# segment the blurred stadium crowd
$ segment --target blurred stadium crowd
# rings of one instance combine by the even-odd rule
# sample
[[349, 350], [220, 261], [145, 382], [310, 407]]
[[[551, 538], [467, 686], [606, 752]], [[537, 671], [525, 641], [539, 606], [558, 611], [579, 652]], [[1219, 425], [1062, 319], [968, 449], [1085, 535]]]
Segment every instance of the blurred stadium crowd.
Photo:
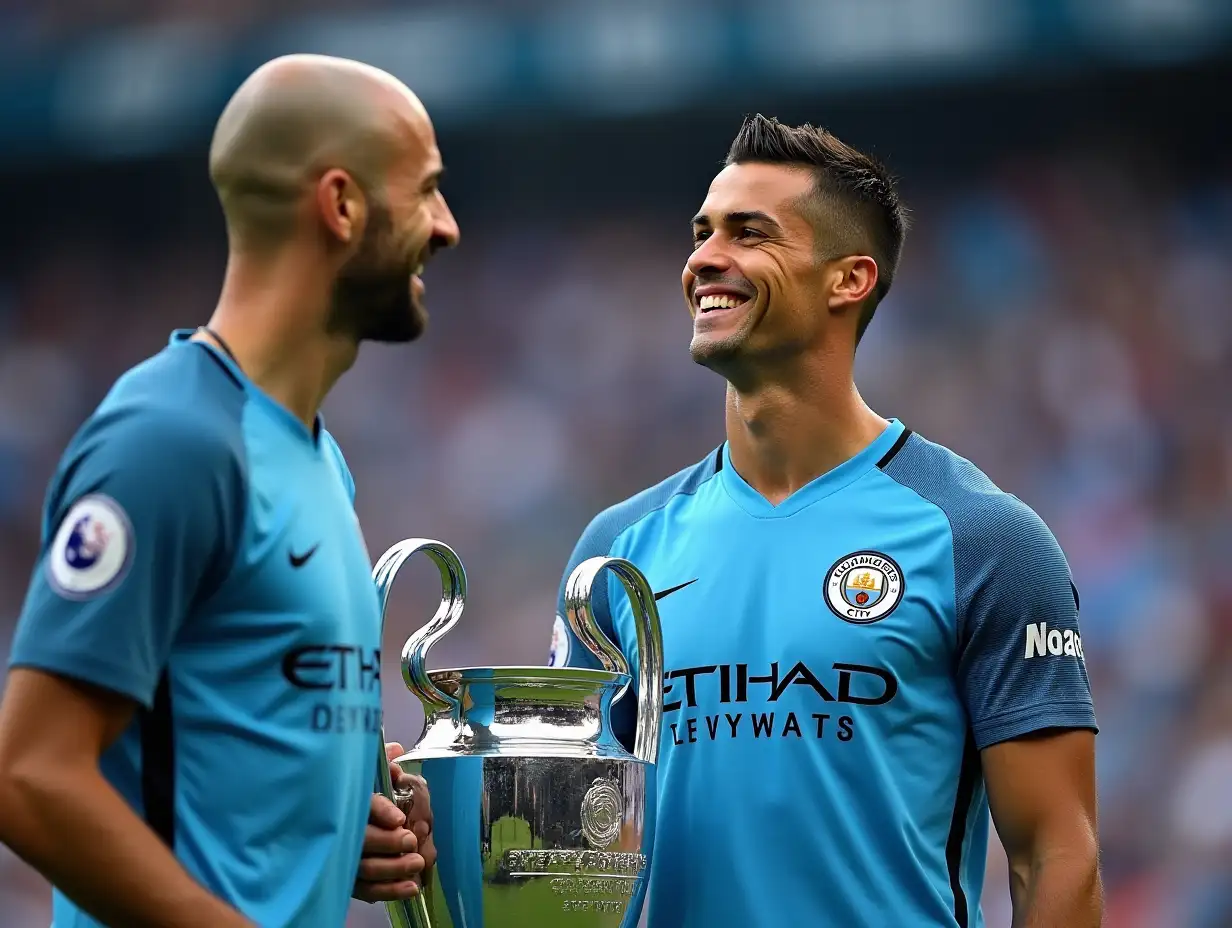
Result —
[[[141, 26], [180, 22], [187, 20], [207, 20], [215, 29], [240, 29], [255, 22], [273, 20], [288, 13], [303, 14], [342, 8], [357, 11], [395, 6], [386, 0], [349, 0], [344, 4], [334, 0], [263, 0], [261, 4], [247, 3], [242, 0], [209, 0], [208, 6], [197, 0], [61, 0], [55, 3], [42, 3], [35, 0], [0, 0], [0, 26], [7, 35], [19, 36], [26, 42], [57, 42], [71, 40], [119, 26]], [[397, 6], [404, 8], [430, 6], [430, 0], [398, 0]]]
[[[1232, 506], [1232, 171], [1194, 181], [1143, 152], [1124, 150], [999, 161], [979, 181], [912, 192], [916, 223], [898, 282], [860, 349], [861, 383], [870, 403], [972, 459], [1043, 514], [1068, 552], [1081, 591], [1085, 649], [1103, 729], [1099, 744], [1104, 860], [1111, 928], [1232, 925]], [[575, 537], [593, 512], [699, 458], [721, 440], [722, 384], [687, 358], [689, 323], [677, 285], [687, 246], [680, 216], [645, 214], [598, 222], [464, 228], [463, 248], [429, 268], [431, 337], [410, 349], [369, 348], [329, 402], [328, 419], [360, 482], [358, 504], [373, 555], [407, 534], [443, 537], [463, 555], [475, 590], [465, 629], [438, 646], [435, 665], [544, 662], [558, 576]], [[173, 327], [203, 322], [212, 306], [221, 264], [169, 230], [161, 249], [135, 252], [123, 241], [68, 235], [0, 283], [0, 639], [6, 647], [37, 544], [40, 495], [64, 442], [116, 374], [160, 345]], [[0, 923], [9, 928], [47, 925], [46, 888], [0, 849]], [[389, 735], [413, 741], [418, 716], [392, 684], [386, 689]], [[993, 854], [986, 903], [990, 925], [1008, 925], [1004, 860]], [[400, 606], [390, 637], [408, 634], [416, 620]], [[380, 925], [378, 909], [357, 910], [354, 924]]]

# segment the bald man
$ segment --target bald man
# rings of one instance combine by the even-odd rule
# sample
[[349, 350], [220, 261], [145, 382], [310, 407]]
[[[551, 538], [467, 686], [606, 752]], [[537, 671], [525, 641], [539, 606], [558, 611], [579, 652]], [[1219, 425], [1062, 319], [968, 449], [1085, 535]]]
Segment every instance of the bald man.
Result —
[[[353, 508], [354, 483], [317, 410], [333, 384], [354, 362], [361, 341], [407, 342], [419, 337], [426, 324], [421, 268], [438, 249], [456, 244], [459, 232], [439, 189], [442, 166], [430, 119], [412, 92], [386, 73], [344, 60], [295, 55], [265, 64], [240, 87], [219, 119], [210, 154], [210, 171], [226, 217], [230, 250], [223, 291], [207, 327], [173, 332], [168, 347], [124, 374], [69, 444], [46, 494], [42, 543], [12, 647], [11, 668], [0, 709], [0, 839], [51, 880], [57, 928], [93, 926], [342, 926], [352, 892], [367, 898], [406, 896], [424, 862], [399, 812], [372, 800], [373, 758], [380, 740], [379, 609], [367, 552]], [[370, 814], [369, 852], [392, 854], [365, 862], [365, 879], [356, 884]]]

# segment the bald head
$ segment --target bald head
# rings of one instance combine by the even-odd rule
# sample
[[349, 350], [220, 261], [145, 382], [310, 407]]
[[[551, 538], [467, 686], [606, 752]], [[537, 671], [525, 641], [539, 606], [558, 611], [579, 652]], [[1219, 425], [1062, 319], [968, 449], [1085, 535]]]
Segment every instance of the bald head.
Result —
[[252, 250], [279, 245], [293, 233], [300, 203], [323, 173], [334, 168], [348, 173], [366, 197], [381, 197], [391, 169], [398, 164], [424, 164], [435, 151], [435, 139], [427, 112], [413, 92], [387, 72], [355, 61], [316, 55], [294, 55], [275, 59], [258, 68], [237, 90], [218, 119], [210, 151], [210, 174], [224, 211], [233, 249]]

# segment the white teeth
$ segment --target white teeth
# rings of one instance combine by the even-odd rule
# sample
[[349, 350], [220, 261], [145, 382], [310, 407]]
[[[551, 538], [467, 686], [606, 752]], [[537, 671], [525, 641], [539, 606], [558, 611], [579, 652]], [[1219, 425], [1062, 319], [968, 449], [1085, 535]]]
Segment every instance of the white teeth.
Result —
[[700, 298], [698, 302], [700, 309], [704, 310], [733, 308], [745, 302], [743, 298], [719, 294], [721, 295], [707, 295]]

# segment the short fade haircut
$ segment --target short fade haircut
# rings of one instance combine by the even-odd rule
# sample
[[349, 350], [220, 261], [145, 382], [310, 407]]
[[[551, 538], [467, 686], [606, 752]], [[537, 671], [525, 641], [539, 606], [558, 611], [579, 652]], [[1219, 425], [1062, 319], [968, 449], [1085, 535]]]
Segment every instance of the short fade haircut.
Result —
[[817, 242], [824, 261], [852, 254], [867, 253], [876, 261], [879, 272], [877, 285], [867, 300], [857, 325], [857, 345], [894, 279], [909, 223], [907, 210], [899, 195], [895, 179], [881, 162], [843, 142], [827, 130], [807, 123], [794, 128], [761, 114], [746, 117], [727, 154], [725, 164], [763, 163], [799, 167], [812, 171], [815, 187], [804, 208], [814, 227], [826, 230]]

